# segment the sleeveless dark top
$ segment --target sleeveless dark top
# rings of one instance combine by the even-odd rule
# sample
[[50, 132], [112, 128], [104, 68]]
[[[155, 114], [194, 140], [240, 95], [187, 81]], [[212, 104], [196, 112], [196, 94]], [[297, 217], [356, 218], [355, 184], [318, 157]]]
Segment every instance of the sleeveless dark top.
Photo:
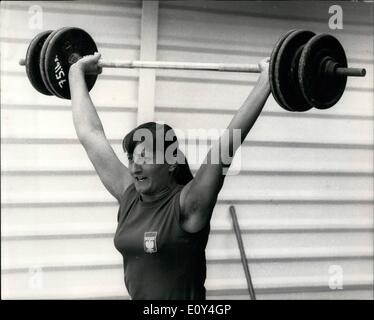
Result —
[[163, 197], [153, 202], [143, 202], [135, 188], [134, 183], [128, 187], [120, 201], [120, 206], [118, 214], [118, 224], [114, 239], [115, 248], [123, 255], [124, 280], [131, 299], [149, 299], [160, 300], [164, 299], [181, 300], [186, 299], [190, 300], [205, 299], [205, 289], [204, 284], [206, 277], [206, 265], [205, 250], [210, 229], [209, 225], [199, 232], [195, 233], [188, 233], [181, 228], [179, 223], [180, 215], [179, 199], [183, 186], [179, 185]]

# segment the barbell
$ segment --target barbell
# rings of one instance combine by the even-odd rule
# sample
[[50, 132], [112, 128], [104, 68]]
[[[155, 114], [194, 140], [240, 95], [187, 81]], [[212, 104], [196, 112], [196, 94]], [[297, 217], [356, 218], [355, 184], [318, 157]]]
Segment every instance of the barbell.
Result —
[[[306, 111], [314, 107], [320, 109], [330, 108], [338, 101], [344, 92], [348, 76], [361, 77], [365, 76], [366, 72], [365, 68], [348, 68], [344, 49], [336, 38], [328, 34], [321, 34], [317, 35], [311, 31], [294, 29], [282, 35], [275, 45], [271, 53], [269, 67], [269, 77], [272, 94], [277, 103], [284, 109], [288, 111]], [[35, 36], [29, 44], [26, 54], [26, 58], [19, 61], [20, 65], [25, 65], [28, 78], [34, 88], [39, 92], [46, 95], [54, 95], [61, 98], [70, 99], [70, 92], [68, 74], [70, 66], [83, 56], [90, 55], [98, 51], [96, 44], [90, 35], [82, 29], [73, 27], [65, 27], [54, 31], [50, 30], [42, 32]], [[261, 72], [259, 64], [196, 63], [188, 62], [148, 61], [107, 61], [100, 59], [98, 65], [104, 68], [137, 68], [194, 70], [257, 73]], [[97, 80], [98, 74], [85, 74], [85, 79], [89, 92]]]

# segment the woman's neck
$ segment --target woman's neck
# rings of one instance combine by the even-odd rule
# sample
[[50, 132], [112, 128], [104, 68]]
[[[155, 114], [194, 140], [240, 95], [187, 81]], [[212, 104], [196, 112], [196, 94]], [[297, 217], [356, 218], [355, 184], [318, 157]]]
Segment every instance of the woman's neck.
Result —
[[162, 198], [166, 195], [170, 193], [170, 190], [174, 189], [177, 185], [177, 184], [174, 179], [173, 179], [170, 183], [166, 185], [160, 190], [152, 194], [145, 194], [141, 193], [140, 196], [142, 201], [145, 202], [152, 202]]

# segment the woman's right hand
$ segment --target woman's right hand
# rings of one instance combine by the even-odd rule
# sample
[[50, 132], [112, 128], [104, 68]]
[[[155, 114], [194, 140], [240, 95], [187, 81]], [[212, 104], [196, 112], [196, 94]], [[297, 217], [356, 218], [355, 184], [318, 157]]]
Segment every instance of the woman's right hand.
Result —
[[262, 60], [258, 64], [258, 65], [260, 69], [260, 76], [258, 79], [258, 81], [267, 82], [268, 84], [269, 80], [269, 66], [270, 58], [266, 58]]
[[84, 74], [101, 74], [102, 72], [102, 67], [98, 66], [98, 62], [101, 56], [101, 54], [96, 52], [94, 55], [88, 55], [83, 57], [76, 62], [72, 65], [71, 64], [70, 70], [79, 69], [79, 70], [83, 71]]

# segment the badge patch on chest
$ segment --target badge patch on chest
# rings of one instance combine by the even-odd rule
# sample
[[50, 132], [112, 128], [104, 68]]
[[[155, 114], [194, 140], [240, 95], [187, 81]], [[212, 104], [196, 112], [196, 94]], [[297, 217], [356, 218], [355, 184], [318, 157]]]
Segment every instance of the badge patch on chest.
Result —
[[153, 253], [157, 252], [157, 241], [156, 243], [157, 232], [145, 232], [144, 235], [144, 249], [146, 253]]

